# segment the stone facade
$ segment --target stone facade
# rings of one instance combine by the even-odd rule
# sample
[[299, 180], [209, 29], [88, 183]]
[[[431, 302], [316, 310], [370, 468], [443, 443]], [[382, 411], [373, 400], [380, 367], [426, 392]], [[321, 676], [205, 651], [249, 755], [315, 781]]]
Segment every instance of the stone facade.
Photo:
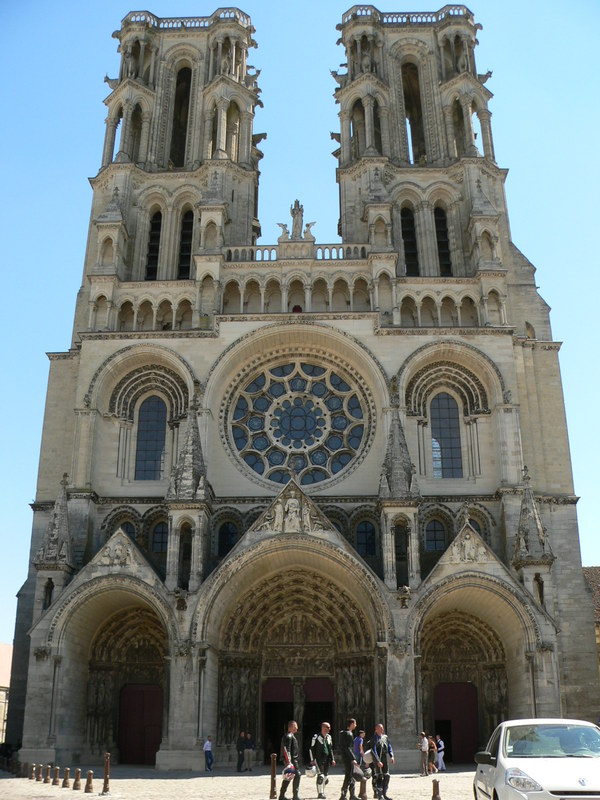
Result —
[[383, 14], [371, 6], [354, 6], [339, 24], [348, 71], [334, 74], [340, 123], [337, 145], [341, 243], [317, 244], [297, 199], [275, 245], [258, 244], [257, 202], [261, 135], [253, 132], [254, 111], [260, 103], [257, 72], [247, 65], [255, 29], [240, 9], [220, 9], [210, 17], [159, 19], [144, 11], [128, 14], [116, 34], [122, 63], [110, 86], [102, 167], [95, 178], [88, 243], [70, 350], [52, 354], [28, 578], [19, 596], [8, 734], [26, 762], [99, 761], [107, 749], [122, 763], [156, 763], [161, 769], [201, 766], [203, 737], [212, 733], [219, 758], [232, 758], [239, 729], [254, 731], [260, 754], [276, 748], [284, 719], [297, 717], [303, 742], [325, 715], [340, 729], [349, 714], [367, 729], [384, 720], [401, 767], [417, 766], [416, 733], [436, 727], [451, 744], [454, 760], [468, 760], [502, 717], [540, 715], [597, 716], [588, 699], [599, 690], [593, 612], [580, 564], [576, 514], [556, 341], [552, 340], [547, 306], [535, 289], [534, 268], [510, 240], [503, 170], [495, 163], [486, 79], [475, 66], [476, 22], [465, 6], [447, 6], [435, 14]]

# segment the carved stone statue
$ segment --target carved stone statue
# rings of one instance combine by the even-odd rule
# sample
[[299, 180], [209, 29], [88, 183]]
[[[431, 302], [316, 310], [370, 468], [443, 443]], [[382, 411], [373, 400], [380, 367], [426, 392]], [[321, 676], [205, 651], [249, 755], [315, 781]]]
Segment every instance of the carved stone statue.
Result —
[[285, 532], [299, 532], [301, 528], [300, 509], [300, 502], [296, 496], [292, 495], [287, 499], [285, 506]]
[[290, 211], [292, 218], [292, 229], [291, 240], [302, 240], [303, 212], [303, 206], [300, 204], [298, 199], [296, 199], [293, 206], [290, 207]]

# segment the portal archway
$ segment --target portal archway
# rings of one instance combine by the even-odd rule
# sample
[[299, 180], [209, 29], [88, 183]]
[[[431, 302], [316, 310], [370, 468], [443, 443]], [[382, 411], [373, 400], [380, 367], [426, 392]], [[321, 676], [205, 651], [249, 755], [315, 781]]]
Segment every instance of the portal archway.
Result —
[[[215, 724], [218, 745], [230, 745], [242, 729], [257, 733], [259, 747], [268, 743], [261, 740], [268, 731], [276, 746], [281, 732], [274, 733], [266, 714], [278, 712], [273, 703], [287, 704], [282, 719], [292, 713], [302, 733], [305, 716], [327, 713], [335, 730], [340, 730], [347, 715], [355, 716], [369, 726], [385, 711], [385, 666], [377, 656], [377, 643], [387, 639], [392, 621], [381, 597], [376, 577], [350, 553], [349, 546], [327, 541], [339, 535], [332, 532], [319, 537], [278, 535], [270, 537], [244, 550], [242, 541], [213, 575], [214, 590], [198, 621], [198, 632], [193, 634], [210, 644], [219, 655], [214, 688], [218, 698]], [[218, 630], [214, 623], [216, 617], [221, 621]]]

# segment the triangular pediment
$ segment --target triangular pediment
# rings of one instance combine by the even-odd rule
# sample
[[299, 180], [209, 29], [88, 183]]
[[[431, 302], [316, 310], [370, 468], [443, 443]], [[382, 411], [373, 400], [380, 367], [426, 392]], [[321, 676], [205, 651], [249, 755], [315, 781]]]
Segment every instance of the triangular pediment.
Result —
[[115, 532], [100, 549], [83, 570], [90, 570], [97, 574], [104, 571], [112, 573], [116, 571], [137, 572], [140, 568], [154, 575], [154, 571], [132, 539], [119, 527]]
[[311, 499], [303, 492], [293, 478], [286, 485], [268, 507], [249, 529], [246, 533], [257, 533], [262, 532], [270, 534], [327, 533], [333, 533], [339, 536], [339, 533], [332, 524]]
[[490, 562], [496, 562], [500, 563], [493, 551], [489, 548], [480, 535], [467, 521], [463, 525], [458, 534], [439, 560], [437, 564], [486, 564]]

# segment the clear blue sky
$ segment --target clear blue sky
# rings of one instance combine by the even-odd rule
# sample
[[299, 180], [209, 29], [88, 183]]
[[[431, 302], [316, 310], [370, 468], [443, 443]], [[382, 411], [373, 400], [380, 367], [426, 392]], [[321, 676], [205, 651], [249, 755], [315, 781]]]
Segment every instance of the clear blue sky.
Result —
[[[91, 199], [87, 177], [95, 175], [100, 165], [108, 88], [102, 78], [118, 74], [119, 58], [112, 34], [128, 11], [146, 8], [159, 16], [209, 15], [218, 6], [186, 0], [135, 5], [115, 0], [99, 2], [6, 0], [1, 5], [2, 46], [0, 50], [2, 129], [0, 244], [7, 340], [3, 352], [2, 412], [4, 452], [0, 466], [3, 498], [0, 641], [12, 642], [17, 592], [26, 577], [31, 525], [48, 370], [47, 352], [69, 349], [75, 298], [81, 279]], [[600, 564], [600, 541], [594, 509], [596, 460], [600, 443], [597, 423], [589, 420], [590, 404], [599, 393], [598, 358], [591, 330], [599, 315], [598, 215], [600, 103], [598, 68], [600, 5], [599, 1], [476, 0], [467, 4], [483, 27], [476, 53], [478, 72], [494, 71], [486, 86], [496, 95], [490, 105], [497, 162], [511, 171], [506, 184], [513, 241], [536, 266], [539, 291], [552, 308], [553, 338], [565, 342], [560, 355], [570, 436], [584, 564]], [[259, 81], [264, 108], [257, 111], [254, 132], [266, 131], [259, 201], [264, 244], [276, 242], [278, 221], [288, 221], [290, 203], [299, 198], [318, 242], [337, 242], [338, 197], [330, 131], [340, 131], [330, 72], [345, 60], [335, 27], [352, 3], [335, 0], [248, 0], [240, 5], [253, 18], [258, 46], [249, 61], [262, 71]], [[433, 11], [444, 5], [412, 0], [408, 3], [378, 3], [380, 11]]]

